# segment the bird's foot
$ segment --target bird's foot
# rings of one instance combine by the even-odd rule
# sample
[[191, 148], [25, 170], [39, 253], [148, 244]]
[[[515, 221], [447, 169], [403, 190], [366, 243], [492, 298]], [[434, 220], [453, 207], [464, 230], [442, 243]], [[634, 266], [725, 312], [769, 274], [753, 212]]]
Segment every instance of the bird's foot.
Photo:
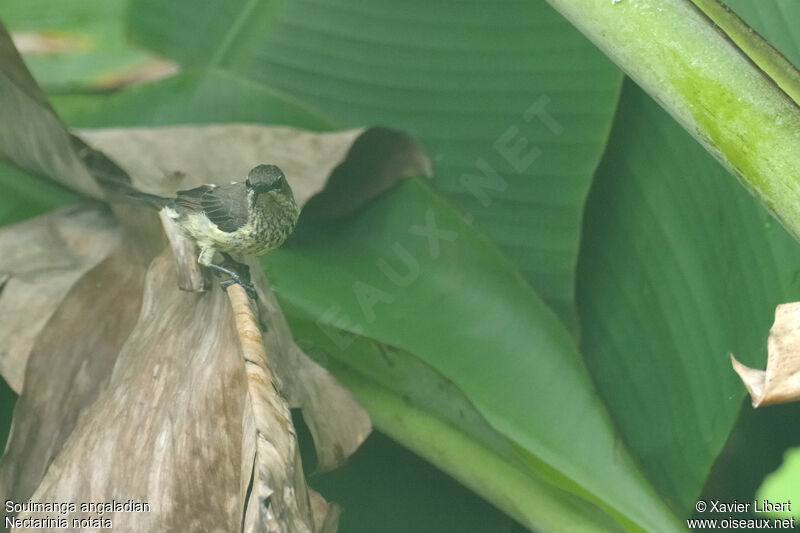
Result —
[[224, 292], [230, 286], [234, 284], [239, 284], [245, 291], [250, 299], [257, 300], [257, 293], [251, 279], [249, 267], [242, 263], [235, 261], [227, 254], [223, 254], [224, 258], [224, 262], [220, 265], [211, 263], [207, 266], [215, 270], [218, 275], [223, 274], [227, 274], [230, 278], [220, 281], [220, 286]]
[[258, 296], [254, 286], [253, 286], [251, 282], [244, 282], [239, 279], [232, 278], [220, 281], [220, 286], [224, 291], [231, 285], [235, 284], [239, 284], [245, 291], [250, 300], [254, 300], [254, 301], [258, 299]]

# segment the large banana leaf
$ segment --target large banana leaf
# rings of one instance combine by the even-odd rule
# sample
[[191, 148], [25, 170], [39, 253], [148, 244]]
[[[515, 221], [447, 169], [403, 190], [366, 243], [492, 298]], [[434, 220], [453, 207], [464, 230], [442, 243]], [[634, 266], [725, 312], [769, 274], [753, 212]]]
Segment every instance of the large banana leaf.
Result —
[[800, 297], [800, 280], [796, 276], [800, 250], [783, 228], [690, 137], [633, 84], [626, 86], [612, 139], [598, 174], [587, 207], [579, 282], [579, 298], [584, 330], [582, 350], [600, 389], [632, 449], [665, 495], [689, 513], [713, 462], [729, 434], [739, 412], [745, 392], [738, 377], [730, 369], [729, 352], [759, 367], [765, 360], [765, 342], [776, 304]]

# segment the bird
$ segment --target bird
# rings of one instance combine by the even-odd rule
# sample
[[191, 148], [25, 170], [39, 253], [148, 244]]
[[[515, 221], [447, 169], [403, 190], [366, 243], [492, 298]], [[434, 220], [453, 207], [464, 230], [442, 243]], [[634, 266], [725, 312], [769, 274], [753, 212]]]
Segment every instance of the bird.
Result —
[[[229, 275], [230, 279], [222, 282], [223, 289], [235, 282], [243, 286], [251, 297], [255, 295], [246, 265], [234, 260], [230, 254], [238, 256], [261, 255], [282, 245], [293, 231], [299, 217], [299, 211], [292, 190], [280, 168], [274, 165], [260, 164], [249, 171], [245, 180], [222, 185], [207, 184], [191, 189], [178, 191], [173, 199], [136, 191], [128, 195], [158, 209], [164, 209], [169, 218], [175, 221], [182, 232], [194, 241], [199, 249], [198, 263]], [[214, 261], [219, 252], [225, 259], [224, 266]]]

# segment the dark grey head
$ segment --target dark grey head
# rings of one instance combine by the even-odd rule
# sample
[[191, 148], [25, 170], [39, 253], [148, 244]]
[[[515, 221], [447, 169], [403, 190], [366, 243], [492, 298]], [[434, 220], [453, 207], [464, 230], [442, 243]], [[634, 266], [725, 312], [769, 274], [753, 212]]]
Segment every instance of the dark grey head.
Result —
[[257, 166], [250, 170], [245, 182], [248, 187], [253, 189], [258, 194], [270, 191], [276, 191], [291, 194], [291, 190], [281, 169], [274, 165], [267, 165], [263, 164]]
[[246, 179], [246, 184], [249, 186], [257, 186], [262, 185], [273, 186], [286, 178], [280, 168], [274, 165], [267, 165], [263, 164], [257, 166], [250, 170]]

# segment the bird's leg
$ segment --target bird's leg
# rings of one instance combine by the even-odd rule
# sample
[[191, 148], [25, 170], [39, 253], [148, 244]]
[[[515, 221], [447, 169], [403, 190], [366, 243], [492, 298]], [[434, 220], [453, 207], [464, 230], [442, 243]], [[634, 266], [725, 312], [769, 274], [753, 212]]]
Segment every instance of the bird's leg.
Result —
[[209, 266], [213, 261], [216, 251], [213, 247], [208, 247], [206, 248], [202, 248], [198, 257], [197, 262], [204, 266]]
[[252, 283], [248, 265], [235, 261], [231, 256], [226, 253], [222, 253], [224, 260], [222, 265], [211, 263], [207, 265], [218, 272], [227, 274], [231, 278], [220, 281], [220, 287], [224, 290], [232, 284], [237, 283], [244, 288], [248, 296], [253, 300], [257, 300], [257, 293]]

